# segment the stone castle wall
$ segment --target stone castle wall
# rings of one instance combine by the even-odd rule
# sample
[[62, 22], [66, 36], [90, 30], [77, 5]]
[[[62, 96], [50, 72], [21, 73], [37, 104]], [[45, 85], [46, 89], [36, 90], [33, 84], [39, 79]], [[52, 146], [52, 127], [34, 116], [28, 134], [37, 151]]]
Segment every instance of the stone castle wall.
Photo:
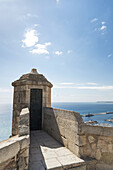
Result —
[[49, 108], [45, 108], [44, 111], [44, 130], [46, 131], [52, 136], [78, 156], [84, 159], [89, 159], [89, 160], [94, 158], [96, 161], [95, 169], [100, 170], [107, 170], [105, 169], [112, 170], [113, 168], [113, 127], [94, 126], [90, 125], [86, 125], [83, 121], [79, 113], [74, 112], [65, 110]]
[[26, 170], [28, 169], [29, 155], [29, 146], [30, 142], [29, 133], [29, 111], [27, 107], [26, 109], [22, 109], [21, 114], [20, 112], [19, 123], [19, 131], [18, 135], [15, 136], [1, 142], [0, 143], [0, 170]]
[[[86, 125], [83, 121], [79, 113], [76, 112], [59, 109], [55, 109], [46, 107], [43, 108], [44, 112], [43, 129], [47, 132], [66, 147], [79, 157], [83, 158], [85, 160], [91, 160], [93, 159], [95, 161], [91, 161], [89, 170], [94, 170], [92, 169], [101, 170], [107, 170], [105, 169], [112, 170], [113, 168], [113, 127], [106, 127], [98, 126]], [[18, 135], [12, 137], [4, 141], [0, 142], [0, 170], [26, 170], [28, 169], [29, 155], [29, 146], [30, 142], [29, 131], [29, 111], [27, 107], [26, 109], [22, 109], [19, 119]], [[93, 169], [90, 168], [93, 167]]]
[[79, 129], [82, 122], [83, 124], [83, 121], [79, 113], [71, 111], [69, 111], [60, 109], [46, 108], [48, 107], [44, 108], [44, 127], [43, 127], [45, 131], [46, 131], [61, 143], [69, 149], [75, 154], [78, 156], [79, 156]]
[[80, 130], [79, 134], [81, 143], [80, 144], [80, 154], [82, 158], [95, 158], [97, 160], [97, 164], [96, 166], [97, 170], [104, 170], [108, 169], [112, 170], [113, 168], [113, 127], [111, 127], [95, 126], [82, 124]]

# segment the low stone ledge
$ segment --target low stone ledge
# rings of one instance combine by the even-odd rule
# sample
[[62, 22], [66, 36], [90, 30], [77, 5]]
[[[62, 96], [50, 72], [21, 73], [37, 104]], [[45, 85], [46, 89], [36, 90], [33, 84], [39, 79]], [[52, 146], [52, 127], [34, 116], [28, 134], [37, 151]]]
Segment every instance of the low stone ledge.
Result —
[[16, 156], [20, 150], [25, 148], [29, 146], [29, 135], [25, 136], [23, 136], [21, 137], [15, 136], [1, 142], [0, 143], [0, 164]]
[[98, 135], [101, 136], [99, 135], [104, 136], [109, 136], [113, 137], [113, 127], [109, 127], [97, 126], [91, 125], [81, 124], [81, 129], [80, 133], [83, 134], [89, 134]]
[[19, 123], [18, 132], [19, 136], [29, 135], [30, 130], [29, 129], [29, 109], [28, 108], [24, 108], [24, 110], [23, 108], [20, 114]]
[[[60, 109], [58, 109], [50, 107], [44, 107], [44, 112], [45, 110], [47, 115], [48, 113], [50, 115], [54, 113], [56, 115], [54, 116], [59, 116], [65, 118], [65, 119], [74, 120], [72, 121], [76, 120], [79, 124], [84, 122], [83, 121], [83, 120], [80, 114], [80, 113], [68, 110]], [[70, 116], [71, 113], [72, 116]]]

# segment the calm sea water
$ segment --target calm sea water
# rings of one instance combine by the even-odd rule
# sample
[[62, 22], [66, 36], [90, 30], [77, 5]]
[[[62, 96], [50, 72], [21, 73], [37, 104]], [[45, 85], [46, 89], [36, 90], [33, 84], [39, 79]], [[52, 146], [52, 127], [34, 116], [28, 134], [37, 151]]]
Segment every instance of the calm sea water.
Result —
[[[80, 113], [81, 115], [91, 113], [97, 113], [112, 112], [113, 110], [113, 103], [98, 103], [94, 102], [96, 103], [89, 102], [91, 103], [85, 102], [77, 102], [79, 103], [75, 102], [77, 103], [52, 103], [52, 107], [63, 109], [75, 111]], [[99, 124], [108, 123], [112, 125], [113, 125], [113, 123], [105, 121], [105, 119], [111, 119], [113, 116], [113, 114], [106, 114], [104, 115], [98, 115], [90, 117], [82, 117], [85, 122], [91, 120], [97, 121]]]
[[[91, 113], [101, 113], [111, 111], [113, 111], [113, 104], [103, 103], [79, 103], [75, 102], [77, 103], [52, 103], [52, 107], [57, 108], [69, 110], [75, 111], [80, 113], [81, 115]], [[12, 120], [12, 105], [6, 104], [0, 104], [0, 141], [6, 139], [10, 136], [11, 132]], [[107, 119], [111, 119], [113, 116], [113, 114], [110, 114], [106, 115], [98, 115], [91, 117], [83, 117], [84, 121], [93, 120], [95, 120], [99, 122], [100, 123], [109, 123], [107, 122], [104, 120]], [[113, 124], [113, 123], [111, 123], [109, 124]]]
[[6, 139], [10, 136], [11, 132], [11, 128], [12, 118], [12, 106], [9, 104], [0, 104], [0, 141]]

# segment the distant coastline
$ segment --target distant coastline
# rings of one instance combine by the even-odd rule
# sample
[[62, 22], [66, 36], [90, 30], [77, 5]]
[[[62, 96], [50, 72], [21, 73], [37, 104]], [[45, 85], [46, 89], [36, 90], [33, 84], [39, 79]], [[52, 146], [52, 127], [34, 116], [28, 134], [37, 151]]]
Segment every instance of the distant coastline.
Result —
[[109, 104], [113, 103], [113, 101], [98, 101], [95, 103], [111, 103]]

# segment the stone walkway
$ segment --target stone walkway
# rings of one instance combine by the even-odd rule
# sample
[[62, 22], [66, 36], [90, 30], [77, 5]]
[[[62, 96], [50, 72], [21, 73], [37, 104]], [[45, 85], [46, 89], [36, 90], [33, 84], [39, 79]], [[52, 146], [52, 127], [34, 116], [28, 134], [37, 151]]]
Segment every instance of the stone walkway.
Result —
[[31, 134], [30, 155], [29, 168], [29, 170], [62, 170], [66, 169], [73, 170], [86, 170], [86, 166], [84, 160], [81, 159], [76, 156], [70, 151], [65, 147], [64, 147], [53, 138], [43, 131], [32, 131]]

